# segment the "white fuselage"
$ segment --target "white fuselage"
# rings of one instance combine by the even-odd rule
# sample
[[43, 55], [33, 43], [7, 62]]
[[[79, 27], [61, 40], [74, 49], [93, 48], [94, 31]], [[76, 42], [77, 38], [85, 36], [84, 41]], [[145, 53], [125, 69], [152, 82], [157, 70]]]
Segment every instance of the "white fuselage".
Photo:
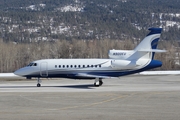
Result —
[[[18, 75], [26, 77], [51, 77], [49, 78], [56, 77], [75, 78], [96, 78], [96, 74], [98, 76], [105, 76], [116, 77], [121, 76], [121, 73], [125, 71], [131, 71], [140, 69], [143, 67], [144, 67], [149, 64], [150, 60], [146, 59], [142, 59], [142, 60], [138, 62], [141, 62], [141, 65], [137, 65], [131, 61], [125, 60], [104, 59], [43, 59], [45, 60], [40, 60], [34, 61], [27, 66], [16, 71], [15, 72], [16, 75]], [[90, 75], [94, 75], [89, 77], [86, 77], [86, 74]], [[118, 65], [118, 63], [122, 63]], [[117, 62], [117, 66], [116, 64]]]

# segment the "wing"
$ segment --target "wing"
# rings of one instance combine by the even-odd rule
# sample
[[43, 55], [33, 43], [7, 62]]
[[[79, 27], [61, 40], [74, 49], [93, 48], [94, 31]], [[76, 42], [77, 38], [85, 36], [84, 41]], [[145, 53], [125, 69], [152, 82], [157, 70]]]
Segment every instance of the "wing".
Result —
[[76, 77], [81, 77], [94, 78], [99, 78], [106, 79], [110, 78], [114, 78], [116, 77], [104, 76], [100, 75], [96, 75], [85, 73], [80, 73], [76, 74]]

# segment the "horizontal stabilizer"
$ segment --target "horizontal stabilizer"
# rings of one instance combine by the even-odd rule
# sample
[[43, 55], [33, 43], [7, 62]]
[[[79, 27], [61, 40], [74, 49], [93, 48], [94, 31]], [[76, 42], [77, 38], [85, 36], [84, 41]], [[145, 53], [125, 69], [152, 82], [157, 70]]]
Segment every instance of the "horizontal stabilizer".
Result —
[[150, 50], [146, 49], [141, 49], [137, 51], [144, 52], [155, 52], [159, 53], [166, 52], [166, 50], [153, 49], [148, 49]]

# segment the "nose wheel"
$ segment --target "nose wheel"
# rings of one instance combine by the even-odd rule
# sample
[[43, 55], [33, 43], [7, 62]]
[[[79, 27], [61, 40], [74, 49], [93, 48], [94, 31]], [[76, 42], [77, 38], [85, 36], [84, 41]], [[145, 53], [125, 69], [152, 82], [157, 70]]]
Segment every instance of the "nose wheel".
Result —
[[39, 83], [38, 82], [37, 87], [41, 87], [41, 84]]
[[39, 77], [37, 80], [37, 87], [41, 87], [41, 83], [40, 85], [41, 81]]

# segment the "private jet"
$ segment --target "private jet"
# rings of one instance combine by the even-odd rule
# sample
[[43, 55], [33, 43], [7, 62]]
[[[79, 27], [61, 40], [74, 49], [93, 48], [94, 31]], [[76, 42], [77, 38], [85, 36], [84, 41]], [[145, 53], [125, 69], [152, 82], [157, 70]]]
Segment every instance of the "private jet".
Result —
[[162, 62], [158, 60], [154, 60], [154, 56], [156, 52], [165, 52], [165, 50], [161, 50], [157, 49], [158, 41], [159, 41], [162, 30], [162, 28], [149, 28], [148, 30], [150, 31], [147, 35], [134, 50], [109, 50], [109, 58], [107, 59], [47, 59], [37, 60], [32, 62], [28, 65], [15, 71], [14, 74], [20, 76], [28, 78], [26, 79], [30, 79], [33, 77], [37, 78], [37, 87], [41, 87], [41, 82], [40, 78], [60, 78], [81, 79], [94, 79], [94, 86], [98, 87], [102, 85], [103, 83], [102, 79], [118, 77], [137, 73], [162, 66]]

